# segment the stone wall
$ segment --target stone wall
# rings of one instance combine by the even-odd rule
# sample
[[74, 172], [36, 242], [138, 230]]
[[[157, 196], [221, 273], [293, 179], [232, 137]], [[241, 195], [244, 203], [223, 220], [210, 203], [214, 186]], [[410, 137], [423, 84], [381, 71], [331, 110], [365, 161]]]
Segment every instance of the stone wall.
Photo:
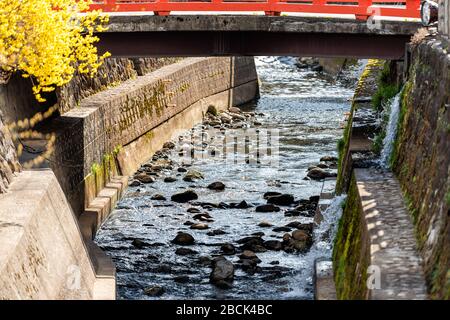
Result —
[[93, 78], [88, 75], [78, 75], [68, 84], [57, 90], [57, 97], [60, 113], [62, 114], [79, 105], [82, 99], [86, 98], [94, 94], [118, 85], [123, 82], [130, 79], [134, 79], [138, 76], [141, 76], [154, 71], [166, 65], [174, 63], [182, 59], [179, 58], [149, 58], [141, 59], [111, 58], [105, 60], [105, 63], [99, 69], [97, 73]]
[[11, 138], [9, 131], [4, 124], [2, 112], [0, 109], [0, 177], [1, 175], [0, 184], [0, 194], [6, 192], [9, 185], [12, 181], [14, 176], [14, 173], [20, 171], [20, 165], [18, 161], [16, 150]]
[[[80, 215], [109, 179], [109, 177], [122, 173], [116, 160], [119, 152], [124, 147], [191, 106], [207, 102], [207, 98], [216, 96], [214, 104], [220, 103], [228, 106], [241, 104], [255, 98], [258, 93], [257, 76], [253, 58], [191, 58], [166, 66], [145, 75], [130, 79], [108, 89], [89, 96], [81, 101], [77, 107], [70, 110], [45, 125], [42, 130], [56, 134], [55, 149], [48, 164], [54, 171], [76, 214]], [[126, 159], [121, 163], [127, 163]]]
[[410, 209], [414, 221], [419, 248], [424, 261], [424, 266], [431, 297], [438, 299], [450, 299], [450, 146], [450, 58], [445, 49], [449, 46], [446, 40], [437, 38], [427, 38], [412, 50], [412, 63], [409, 73], [409, 78], [404, 87], [399, 125], [399, 135], [393, 157], [394, 170], [399, 179]]

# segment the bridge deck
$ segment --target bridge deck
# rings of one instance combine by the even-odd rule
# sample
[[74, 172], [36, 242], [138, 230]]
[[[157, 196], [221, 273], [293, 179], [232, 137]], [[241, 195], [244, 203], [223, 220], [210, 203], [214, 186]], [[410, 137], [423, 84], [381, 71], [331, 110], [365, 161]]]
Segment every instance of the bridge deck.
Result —
[[373, 23], [352, 19], [336, 19], [322, 18], [250, 15], [184, 15], [168, 16], [115, 14], [110, 17], [109, 31], [99, 34], [100, 39], [99, 48], [100, 52], [109, 51], [116, 57], [181, 56], [270, 55], [312, 56], [399, 59], [403, 57], [406, 43], [409, 42], [411, 36], [421, 25], [416, 22], [390, 21], [377, 21]]

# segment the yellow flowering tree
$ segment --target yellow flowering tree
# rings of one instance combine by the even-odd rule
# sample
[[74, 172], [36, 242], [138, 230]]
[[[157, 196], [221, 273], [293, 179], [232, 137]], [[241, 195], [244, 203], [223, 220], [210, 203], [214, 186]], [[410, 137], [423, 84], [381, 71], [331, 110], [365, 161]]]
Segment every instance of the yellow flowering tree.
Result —
[[108, 55], [99, 56], [95, 44], [99, 39], [95, 36], [96, 32], [104, 31], [104, 25], [107, 21], [107, 17], [97, 12], [82, 13], [89, 7], [91, 0], [0, 0], [0, 68], [3, 73], [11, 73], [17, 71], [21, 71], [24, 77], [31, 77], [33, 84], [33, 91], [38, 101], [45, 101], [40, 93], [53, 91], [57, 86], [61, 86], [69, 82], [76, 71], [93, 75]]

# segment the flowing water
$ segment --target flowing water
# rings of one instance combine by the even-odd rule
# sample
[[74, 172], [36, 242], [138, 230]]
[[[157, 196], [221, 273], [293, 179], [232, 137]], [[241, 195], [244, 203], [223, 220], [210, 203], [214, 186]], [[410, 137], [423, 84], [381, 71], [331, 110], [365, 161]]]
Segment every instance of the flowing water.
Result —
[[[220, 254], [220, 244], [228, 243], [236, 244], [237, 240], [257, 232], [264, 232], [264, 240], [280, 239], [284, 234], [257, 226], [262, 220], [277, 226], [284, 226], [293, 221], [312, 223], [312, 217], [304, 216], [289, 217], [283, 214], [288, 208], [283, 207], [281, 212], [259, 213], [253, 207], [246, 209], [224, 209], [208, 208], [214, 222], [209, 222], [210, 230], [192, 230], [184, 223], [192, 218], [192, 213], [186, 212], [193, 204], [151, 200], [152, 195], [159, 193], [170, 199], [171, 195], [191, 188], [199, 195], [199, 201], [214, 203], [230, 203], [244, 200], [253, 205], [264, 204], [263, 192], [272, 191], [292, 194], [297, 199], [307, 199], [320, 193], [322, 182], [304, 179], [309, 166], [317, 164], [323, 155], [336, 155], [336, 142], [342, 135], [342, 123], [345, 112], [349, 111], [353, 88], [315, 72], [296, 68], [294, 58], [261, 57], [256, 59], [258, 73], [261, 81], [261, 96], [258, 101], [243, 107], [247, 111], [256, 112], [260, 130], [271, 130], [279, 136], [274, 147], [279, 149], [278, 153], [267, 154], [268, 158], [279, 157], [267, 163], [225, 162], [216, 158], [212, 159], [206, 158], [195, 160], [189, 169], [195, 169], [204, 174], [204, 180], [186, 182], [182, 180], [183, 174], [175, 171], [163, 172], [156, 182], [135, 187], [130, 187], [110, 217], [98, 232], [96, 241], [114, 261], [117, 267], [118, 295], [120, 299], [155, 299], [144, 294], [143, 288], [155, 285], [162, 286], [166, 290], [159, 299], [307, 299], [313, 298], [312, 283], [312, 268], [315, 257], [330, 256], [331, 248], [329, 237], [324, 237], [325, 226], [315, 230], [316, 241], [307, 253], [287, 253], [283, 251], [269, 251], [256, 253], [261, 261], [258, 272], [251, 274], [237, 268], [232, 288], [225, 290], [217, 288], [209, 283], [210, 267], [201, 263], [199, 257], [213, 257]], [[192, 234], [197, 242], [191, 247], [197, 254], [184, 256], [176, 255], [175, 251], [179, 246], [170, 243], [179, 230]], [[335, 225], [342, 198], [337, 198], [325, 215], [325, 225]], [[221, 181], [227, 186], [223, 192], [212, 191], [204, 187], [215, 181]], [[137, 238], [146, 242], [146, 246], [138, 248], [132, 245], [132, 240]], [[164, 175], [174, 176], [178, 181], [170, 183], [163, 182]], [[212, 237], [207, 234], [214, 229], [226, 232]], [[237, 254], [226, 257], [234, 263], [239, 259]], [[177, 151], [183, 142], [179, 139], [174, 139]], [[187, 137], [192, 133], [186, 132], [181, 135]], [[357, 67], [353, 72], [358, 73], [361, 67]]]
[[391, 99], [388, 110], [389, 110], [389, 120], [386, 129], [386, 134], [383, 140], [383, 147], [380, 155], [380, 159], [381, 165], [385, 168], [389, 168], [390, 164], [390, 160], [394, 145], [394, 142], [396, 138], [400, 110], [401, 90], [395, 97]]

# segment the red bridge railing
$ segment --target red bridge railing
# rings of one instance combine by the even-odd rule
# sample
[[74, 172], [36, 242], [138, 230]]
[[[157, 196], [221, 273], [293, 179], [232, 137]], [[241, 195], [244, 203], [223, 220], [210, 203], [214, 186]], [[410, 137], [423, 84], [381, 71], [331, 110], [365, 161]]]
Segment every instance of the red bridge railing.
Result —
[[94, 10], [100, 9], [104, 12], [152, 12], [157, 15], [169, 15], [172, 11], [209, 12], [265, 12], [266, 15], [279, 15], [284, 12], [289, 13], [341, 14], [355, 15], [357, 19], [366, 19], [371, 16], [415, 18], [420, 18], [420, 0], [405, 0], [401, 1], [389, 0], [199, 0], [195, 1], [189, 0], [94, 0], [94, 4], [90, 8]]

